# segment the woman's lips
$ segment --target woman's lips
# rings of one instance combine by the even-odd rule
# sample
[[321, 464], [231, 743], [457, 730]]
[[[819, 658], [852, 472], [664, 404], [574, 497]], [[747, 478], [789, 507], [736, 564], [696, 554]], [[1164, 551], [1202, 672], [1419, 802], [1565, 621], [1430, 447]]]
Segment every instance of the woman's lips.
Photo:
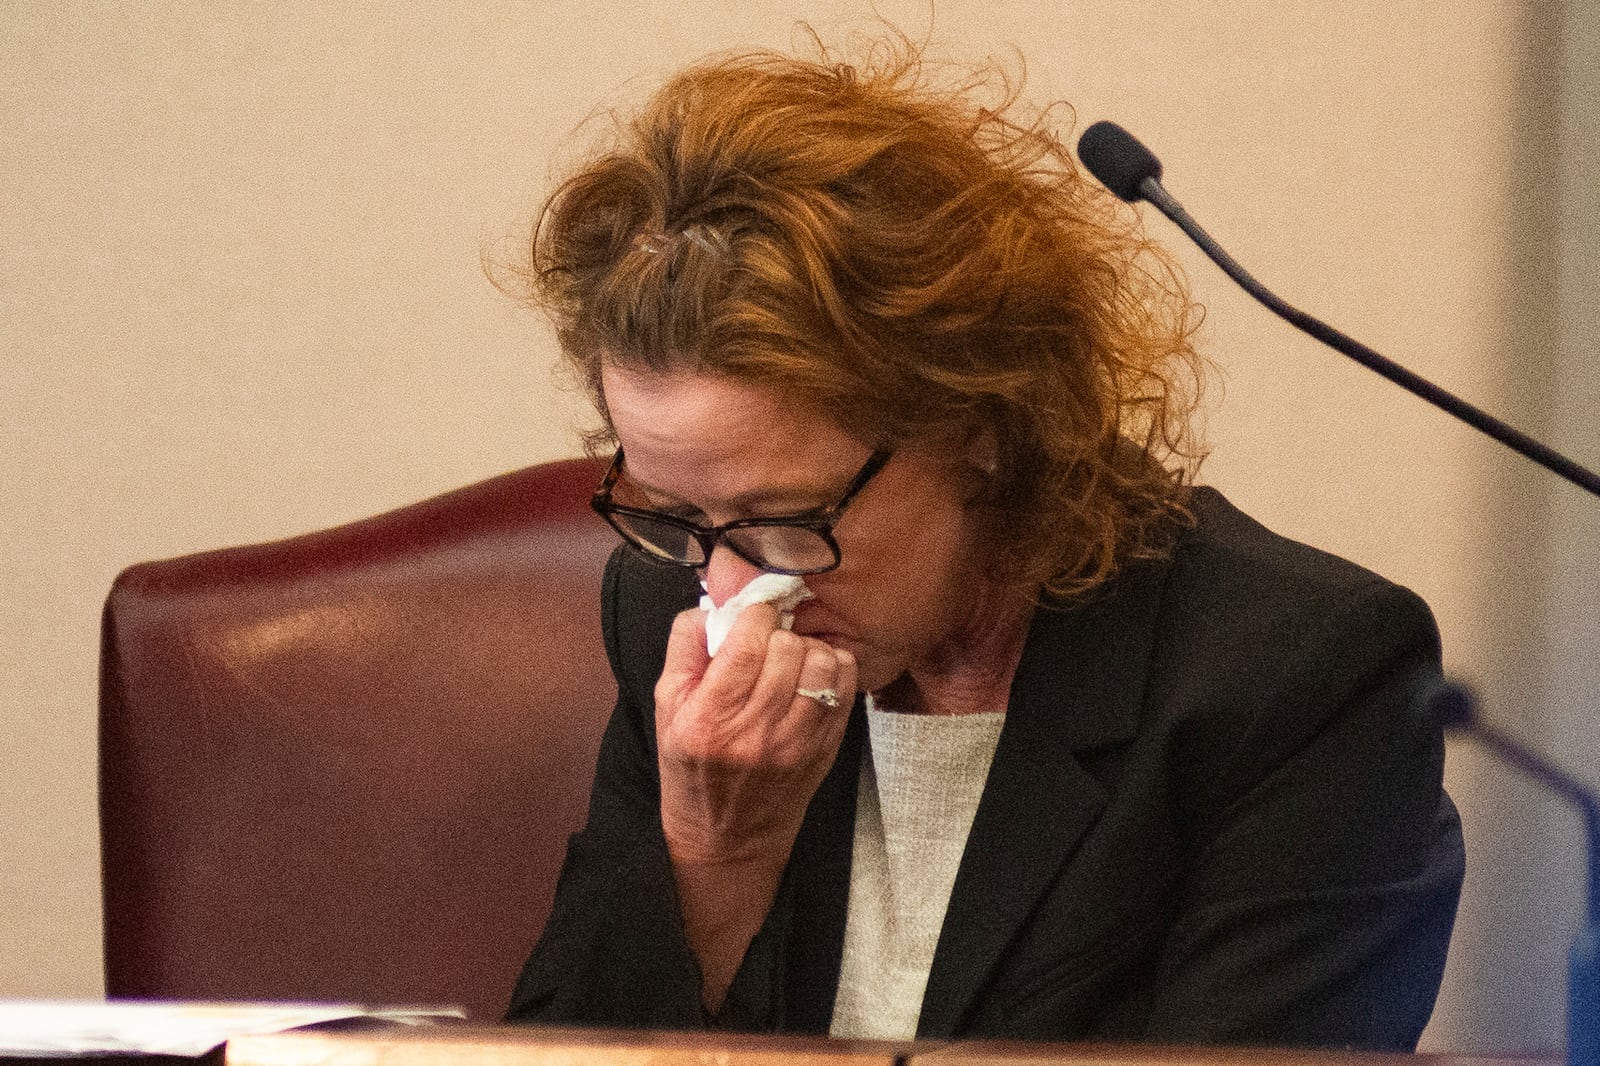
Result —
[[847, 635], [836, 631], [802, 629], [797, 626], [795, 631], [805, 637], [818, 640], [837, 650], [850, 650], [853, 655], [858, 644], [855, 640]]
[[825, 606], [814, 600], [802, 602], [796, 606], [793, 631], [802, 636], [819, 640], [835, 648], [848, 648], [853, 650], [857, 643], [850, 633], [835, 625]]

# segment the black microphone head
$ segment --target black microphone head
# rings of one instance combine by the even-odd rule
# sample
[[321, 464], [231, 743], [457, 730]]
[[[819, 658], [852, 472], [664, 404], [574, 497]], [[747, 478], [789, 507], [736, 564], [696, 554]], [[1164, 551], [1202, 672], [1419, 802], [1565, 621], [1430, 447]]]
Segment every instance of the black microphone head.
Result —
[[1109, 121], [1099, 121], [1088, 127], [1081, 136], [1078, 145], [1078, 156], [1082, 163], [1105, 187], [1125, 201], [1132, 203], [1145, 198], [1140, 186], [1148, 177], [1160, 181], [1162, 173], [1161, 163], [1142, 143], [1120, 126]]
[[1464, 685], [1434, 673], [1424, 677], [1418, 681], [1413, 699], [1413, 707], [1428, 718], [1435, 721], [1446, 730], [1471, 731], [1476, 724], [1476, 699], [1471, 690]]

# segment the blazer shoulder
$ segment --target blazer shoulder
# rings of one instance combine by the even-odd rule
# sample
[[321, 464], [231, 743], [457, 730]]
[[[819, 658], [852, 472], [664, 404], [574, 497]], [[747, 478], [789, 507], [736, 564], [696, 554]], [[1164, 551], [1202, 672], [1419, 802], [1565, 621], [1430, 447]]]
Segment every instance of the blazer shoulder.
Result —
[[1174, 555], [1168, 586], [1168, 608], [1181, 616], [1197, 615], [1222, 624], [1245, 613], [1258, 620], [1323, 615], [1353, 601], [1372, 600], [1431, 628], [1432, 614], [1417, 594], [1352, 561], [1273, 532], [1238, 509], [1216, 490], [1202, 486], [1194, 491], [1191, 505], [1198, 522], [1180, 541]]
[[1173, 557], [1155, 643], [1152, 698], [1178, 730], [1180, 762], [1200, 767], [1211, 791], [1222, 768], [1231, 767], [1240, 781], [1258, 778], [1338, 722], [1377, 738], [1399, 728], [1422, 728], [1409, 704], [1417, 682], [1440, 669], [1439, 633], [1430, 609], [1417, 594], [1351, 561], [1275, 534], [1228, 503], [1218, 492], [1197, 489], [1194, 507], [1198, 520]]

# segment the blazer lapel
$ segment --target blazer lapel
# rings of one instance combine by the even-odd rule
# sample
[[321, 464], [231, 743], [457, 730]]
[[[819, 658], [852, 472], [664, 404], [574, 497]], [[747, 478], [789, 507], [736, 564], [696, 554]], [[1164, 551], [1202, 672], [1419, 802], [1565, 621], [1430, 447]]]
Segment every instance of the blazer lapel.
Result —
[[858, 780], [867, 731], [864, 704], [858, 697], [832, 768], [814, 795], [792, 851], [787, 873], [788, 911], [787, 959], [776, 1020], [780, 1032], [827, 1033], [831, 1021], [845, 934]]
[[936, 1039], [955, 1035], [1002, 953], [1107, 802], [1102, 788], [1080, 765], [1074, 754], [1127, 741], [1137, 730], [1156, 613], [1168, 567], [1157, 563], [1133, 565], [1091, 602], [1068, 610], [1044, 608], [1037, 610], [1011, 692], [1005, 724], [956, 879], [923, 1000], [917, 1036]]

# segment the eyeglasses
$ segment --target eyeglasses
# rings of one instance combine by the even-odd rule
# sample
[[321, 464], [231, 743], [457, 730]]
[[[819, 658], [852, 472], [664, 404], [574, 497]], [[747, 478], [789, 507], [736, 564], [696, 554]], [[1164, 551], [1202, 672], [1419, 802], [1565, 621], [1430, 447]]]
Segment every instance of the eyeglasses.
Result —
[[892, 453], [883, 449], [873, 453], [852, 480], [840, 500], [832, 506], [791, 515], [742, 519], [707, 528], [670, 514], [618, 504], [613, 499], [613, 490], [622, 474], [624, 455], [619, 447], [602, 482], [591, 498], [591, 506], [629, 543], [653, 559], [694, 569], [705, 566], [719, 541], [753, 566], [772, 573], [799, 575], [820, 573], [837, 568], [842, 558], [832, 530], [844, 510], [888, 461]]

